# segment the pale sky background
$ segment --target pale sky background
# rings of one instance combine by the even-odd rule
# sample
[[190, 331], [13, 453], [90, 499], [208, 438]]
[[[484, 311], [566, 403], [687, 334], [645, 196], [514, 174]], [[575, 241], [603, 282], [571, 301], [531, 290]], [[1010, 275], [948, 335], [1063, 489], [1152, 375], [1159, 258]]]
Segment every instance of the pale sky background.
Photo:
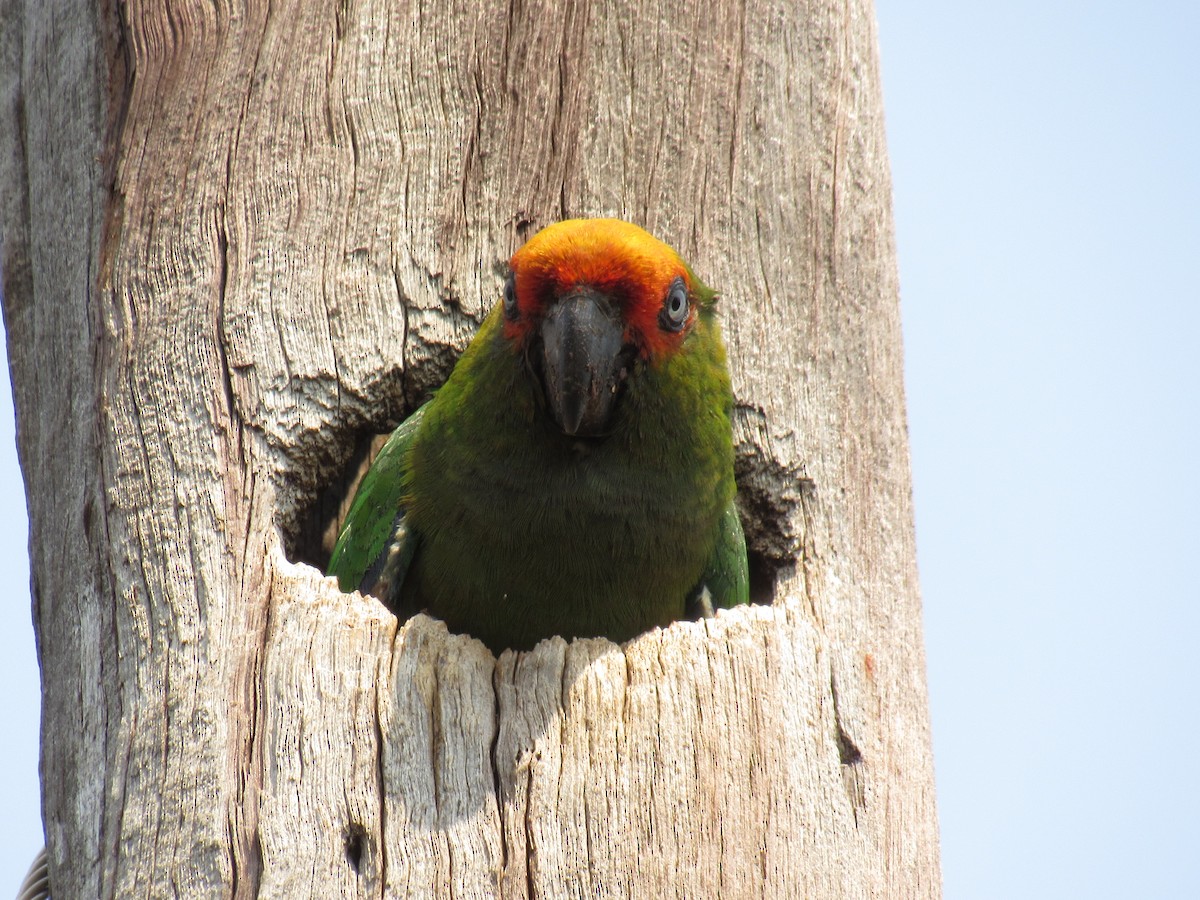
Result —
[[[946, 898], [1198, 898], [1200, 894], [1200, 290], [1200, 3], [1006, 2], [987, 8], [945, 0], [878, 0], [885, 98], [895, 192], [916, 509]], [[5, 364], [0, 398], [0, 568], [8, 585], [0, 637], [0, 712], [6, 725], [0, 748], [0, 896], [12, 893], [42, 842], [37, 787], [38, 681], [29, 606], [26, 526]]]

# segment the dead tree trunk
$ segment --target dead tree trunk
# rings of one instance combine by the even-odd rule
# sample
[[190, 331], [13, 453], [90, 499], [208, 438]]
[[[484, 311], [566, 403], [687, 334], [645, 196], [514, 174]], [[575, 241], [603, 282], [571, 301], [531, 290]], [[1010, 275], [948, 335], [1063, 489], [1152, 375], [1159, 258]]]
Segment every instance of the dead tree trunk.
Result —
[[[0, 181], [5, 309], [30, 510], [34, 601], [43, 679], [43, 809], [55, 896], [934, 897], [941, 889], [910, 495], [892, 223], [872, 6], [867, 0], [789, 4], [715, 2], [264, 2], [0, 0]], [[498, 658], [422, 616], [402, 626], [374, 600], [343, 596], [317, 570], [322, 511], [359, 435], [386, 430], [442, 377], [500, 291], [500, 262], [537, 226], [572, 215], [616, 215], [642, 224], [678, 248], [721, 293], [735, 389], [740, 482], [762, 605], [648, 634], [627, 644], [555, 640]]]

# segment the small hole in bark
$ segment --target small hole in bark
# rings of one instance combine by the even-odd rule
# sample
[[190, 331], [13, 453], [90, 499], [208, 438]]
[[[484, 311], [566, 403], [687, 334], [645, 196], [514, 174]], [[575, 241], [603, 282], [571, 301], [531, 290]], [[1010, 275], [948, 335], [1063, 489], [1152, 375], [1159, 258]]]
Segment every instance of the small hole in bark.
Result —
[[843, 765], [853, 765], [862, 762], [862, 754], [855, 744], [839, 725], [837, 729], [837, 739], [840, 763]]
[[357, 874], [360, 869], [367, 837], [366, 830], [361, 824], [353, 823], [347, 829], [344, 836], [344, 849], [348, 861]]

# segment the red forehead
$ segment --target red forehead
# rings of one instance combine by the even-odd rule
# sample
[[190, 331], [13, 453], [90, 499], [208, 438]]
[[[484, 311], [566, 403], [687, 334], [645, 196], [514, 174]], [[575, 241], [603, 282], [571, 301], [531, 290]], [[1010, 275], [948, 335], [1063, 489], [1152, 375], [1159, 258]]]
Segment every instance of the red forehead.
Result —
[[604, 290], [620, 301], [627, 326], [627, 339], [635, 340], [652, 356], [669, 350], [682, 340], [682, 333], [664, 333], [658, 326], [658, 314], [674, 280], [679, 277], [690, 292], [691, 286], [687, 268], [672, 248], [635, 225], [616, 219], [573, 219], [550, 225], [535, 235], [511, 257], [520, 319], [506, 324], [506, 335], [519, 340], [530, 330], [546, 306], [574, 286], [585, 284]]

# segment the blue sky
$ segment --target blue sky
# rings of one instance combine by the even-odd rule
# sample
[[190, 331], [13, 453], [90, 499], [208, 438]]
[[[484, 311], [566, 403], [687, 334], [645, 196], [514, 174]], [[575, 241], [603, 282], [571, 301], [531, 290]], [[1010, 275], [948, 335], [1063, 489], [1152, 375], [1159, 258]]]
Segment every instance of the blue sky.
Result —
[[1194, 42], [1200, 31], [1200, 7], [1178, 3], [1005, 3], [983, 8], [956, 3], [880, 0], [878, 8], [889, 147], [893, 168], [914, 484], [946, 893], [947, 898], [1200, 897], [1200, 778], [1197, 774], [1200, 604], [1200, 295], [1195, 274], [1200, 257], [1200, 74]]
[[[1200, 481], [1200, 66], [1196, 52], [1200, 7], [1178, 1], [1141, 4], [1012, 2], [982, 9], [962, 3], [879, 0], [878, 9], [889, 144], [893, 168], [915, 494], [946, 893], [947, 898], [1200, 898], [1200, 700]], [[14, 889], [41, 842], [37, 793], [38, 682], [29, 612], [25, 522], [14, 445], [10, 391], [0, 385], [0, 566], [9, 583], [0, 638], [5, 816], [0, 817], [0, 894]]]

